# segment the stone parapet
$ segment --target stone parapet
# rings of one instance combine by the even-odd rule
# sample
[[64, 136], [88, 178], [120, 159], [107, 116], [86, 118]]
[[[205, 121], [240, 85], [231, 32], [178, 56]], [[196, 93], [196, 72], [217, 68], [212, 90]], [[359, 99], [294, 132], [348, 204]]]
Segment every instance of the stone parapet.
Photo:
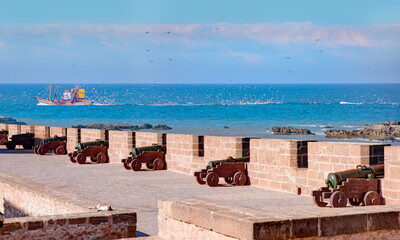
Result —
[[9, 124], [8, 127], [9, 134], [8, 135], [9, 140], [11, 140], [12, 135], [21, 134], [21, 125], [13, 124]]
[[391, 146], [389, 147], [385, 147], [385, 176], [382, 182], [383, 197], [385, 198], [386, 204], [400, 204], [400, 146]]
[[108, 155], [110, 159], [110, 162], [116, 162], [120, 163], [122, 159], [127, 158], [132, 150], [133, 146], [133, 135], [136, 133], [129, 131], [111, 131], [110, 129], [109, 134], [109, 146]]
[[34, 126], [34, 133], [36, 138], [38, 138], [45, 139], [50, 137], [50, 127], [46, 126]]
[[400, 206], [379, 206], [360, 208], [320, 208], [308, 206], [299, 208], [271, 207], [270, 211], [263, 211], [216, 202], [193, 199], [176, 199], [172, 200], [158, 200], [159, 214], [158, 218], [159, 226], [159, 236], [165, 239], [269, 239], [293, 239], [314, 238], [345, 239], [342, 234], [347, 234], [347, 239], [370, 239], [377, 236], [385, 238], [400, 233], [400, 222], [399, 218]]
[[30, 125], [22, 125], [20, 126], [21, 130], [21, 133], [34, 133], [34, 126]]
[[8, 130], [8, 124], [0, 123], [0, 131], [3, 130]]
[[73, 152], [77, 146], [77, 144], [81, 142], [81, 129], [75, 128], [67, 128], [67, 152]]
[[162, 145], [163, 143], [163, 135], [162, 133], [144, 132], [135, 132], [135, 147], [141, 147], [150, 146], [154, 144]]
[[82, 128], [81, 131], [81, 143], [94, 141], [98, 139], [102, 140], [106, 140], [106, 131], [108, 131], [109, 130], [93, 129], [88, 129]]
[[199, 148], [199, 138], [200, 136], [196, 135], [174, 134], [168, 134], [167, 143], [167, 152], [166, 159], [167, 165], [169, 170], [172, 170], [186, 173], [193, 174], [193, 172], [202, 168], [206, 165], [204, 158]]
[[57, 127], [50, 127], [50, 137], [54, 137], [56, 134], [58, 137], [67, 136], [67, 128]]
[[230, 156], [237, 158], [243, 156], [243, 138], [239, 137], [230, 137], [210, 136], [204, 136], [204, 157], [207, 161], [210, 160], [216, 160], [225, 159]]

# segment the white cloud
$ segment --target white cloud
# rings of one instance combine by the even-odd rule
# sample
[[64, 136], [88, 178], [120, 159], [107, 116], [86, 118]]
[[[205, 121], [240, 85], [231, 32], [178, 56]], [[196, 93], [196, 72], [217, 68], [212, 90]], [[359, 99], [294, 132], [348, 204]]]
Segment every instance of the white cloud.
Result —
[[236, 58], [240, 58], [244, 60], [245, 62], [250, 63], [257, 63], [261, 60], [261, 56], [258, 54], [251, 53], [247, 52], [237, 52], [231, 51], [230, 50], [229, 55], [232, 56]]

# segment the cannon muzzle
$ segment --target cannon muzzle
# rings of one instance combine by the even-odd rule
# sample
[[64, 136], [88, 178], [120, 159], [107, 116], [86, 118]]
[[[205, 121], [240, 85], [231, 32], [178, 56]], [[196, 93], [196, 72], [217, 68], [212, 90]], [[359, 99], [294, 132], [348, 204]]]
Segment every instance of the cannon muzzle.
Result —
[[79, 151], [81, 151], [89, 146], [104, 146], [108, 147], [109, 142], [107, 141], [99, 140], [95, 140], [97, 141], [90, 142], [78, 143], [76, 149]]
[[27, 138], [33, 138], [34, 136], [34, 134], [32, 133], [26, 133], [24, 134], [20, 134], [12, 135], [11, 139]]
[[8, 134], [8, 131], [3, 129], [1, 131], [0, 129], [0, 134]]
[[142, 152], [147, 151], [159, 151], [166, 152], [166, 146], [164, 145], [159, 145], [153, 144], [155, 145], [143, 147], [137, 148], [133, 148], [131, 154], [133, 158], [134, 158], [141, 154]]
[[329, 173], [325, 182], [329, 187], [334, 188], [332, 189], [337, 188], [337, 186], [342, 184], [344, 182], [349, 178], [367, 178], [371, 179], [375, 178], [379, 176], [383, 176], [384, 172], [384, 164], [372, 166], [359, 165], [354, 169], [338, 172], [333, 173]]
[[54, 138], [50, 138], [42, 139], [40, 143], [42, 145], [46, 144], [47, 142], [54, 141], [66, 141], [67, 139], [67, 137], [65, 136], [60, 137], [56, 136], [52, 137]]

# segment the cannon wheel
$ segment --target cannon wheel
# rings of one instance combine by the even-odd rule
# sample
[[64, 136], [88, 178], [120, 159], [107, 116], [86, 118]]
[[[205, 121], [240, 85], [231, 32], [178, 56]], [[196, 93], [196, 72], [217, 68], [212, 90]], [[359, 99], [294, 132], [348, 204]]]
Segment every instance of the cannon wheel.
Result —
[[377, 192], [373, 191], [368, 191], [365, 195], [363, 199], [363, 205], [367, 206], [376, 205], [380, 205], [381, 201], [381, 197], [380, 196]]
[[219, 175], [217, 173], [213, 172], [209, 172], [206, 177], [206, 183], [211, 187], [217, 186], [219, 181]]
[[123, 161], [124, 168], [127, 170], [131, 170], [131, 168], [129, 164], [131, 162], [127, 162], [130, 160], [126, 159], [123, 159], [126, 161]]
[[207, 182], [203, 180], [203, 178], [199, 175], [197, 175], [196, 178], [197, 182], [201, 185], [203, 185]]
[[40, 154], [38, 152], [38, 147], [34, 147], [34, 151], [36, 154]]
[[233, 179], [233, 177], [226, 177], [224, 178], [226, 183], [231, 184], [234, 182]]
[[73, 153], [68, 154], [69, 158], [70, 156], [70, 160], [72, 163], [76, 163], [76, 161], [73, 156]]
[[363, 202], [358, 198], [350, 198], [348, 199], [350, 204], [353, 206], [358, 206]]
[[347, 196], [344, 192], [340, 191], [335, 191], [337, 192], [333, 192], [330, 198], [330, 201], [331, 207], [337, 208], [335, 207], [346, 207], [347, 203]]
[[6, 148], [10, 150], [14, 150], [16, 147], [15, 143], [11, 141], [12, 142], [8, 142], [6, 145]]
[[29, 142], [25, 142], [23, 145], [23, 148], [26, 149], [32, 149], [33, 145], [32, 142], [28, 141]]
[[37, 149], [37, 153], [40, 155], [45, 155], [47, 153], [47, 149], [43, 146], [41, 146]]
[[153, 163], [146, 163], [146, 167], [149, 169], [153, 169], [154, 168]]
[[107, 159], [107, 158], [106, 154], [105, 154], [101, 152], [97, 154], [96, 159], [97, 157], [97, 162], [100, 163], [105, 163]]
[[3, 138], [1, 139], [0, 140], [0, 145], [5, 145], [7, 143], [7, 139]]
[[236, 186], [243, 186], [246, 182], [247, 178], [245, 174], [242, 172], [236, 172], [233, 177], [233, 180]]
[[139, 171], [141, 168], [141, 163], [138, 159], [134, 159], [131, 164], [131, 169], [134, 171]]
[[79, 153], [76, 158], [77, 162], [80, 164], [85, 164], [86, 162], [86, 157], [84, 153]]
[[323, 201], [322, 192], [321, 195], [315, 196], [314, 196], [313, 200], [315, 204], [319, 207], [324, 207], [329, 203], [327, 203]]
[[66, 149], [62, 146], [60, 146], [56, 148], [55, 153], [55, 154], [60, 155], [64, 155], [66, 153]]
[[161, 159], [157, 158], [153, 161], [153, 164], [154, 170], [162, 170], [164, 166], [164, 163]]

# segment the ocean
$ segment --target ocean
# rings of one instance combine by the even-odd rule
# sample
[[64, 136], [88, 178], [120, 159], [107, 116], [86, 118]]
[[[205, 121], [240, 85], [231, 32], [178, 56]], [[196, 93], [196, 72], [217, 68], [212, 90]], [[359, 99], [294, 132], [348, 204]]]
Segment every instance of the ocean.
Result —
[[[86, 89], [86, 95], [98, 104], [89, 106], [60, 106], [38, 105], [34, 98], [47, 88], [48, 84], [0, 84], [0, 115], [9, 116], [33, 125], [43, 125], [67, 127], [77, 124], [104, 123], [125, 123], [136, 125], [147, 123], [154, 125], [165, 124], [173, 128], [169, 133], [178, 133], [256, 137], [273, 137], [271, 127], [276, 126], [290, 126], [309, 129], [318, 136], [324, 136], [323, 131], [331, 128], [348, 130], [361, 129], [367, 124], [372, 124], [387, 121], [400, 121], [400, 84], [81, 84], [81, 87]], [[64, 90], [74, 88], [73, 84], [59, 84], [57, 95], [59, 98]]]

